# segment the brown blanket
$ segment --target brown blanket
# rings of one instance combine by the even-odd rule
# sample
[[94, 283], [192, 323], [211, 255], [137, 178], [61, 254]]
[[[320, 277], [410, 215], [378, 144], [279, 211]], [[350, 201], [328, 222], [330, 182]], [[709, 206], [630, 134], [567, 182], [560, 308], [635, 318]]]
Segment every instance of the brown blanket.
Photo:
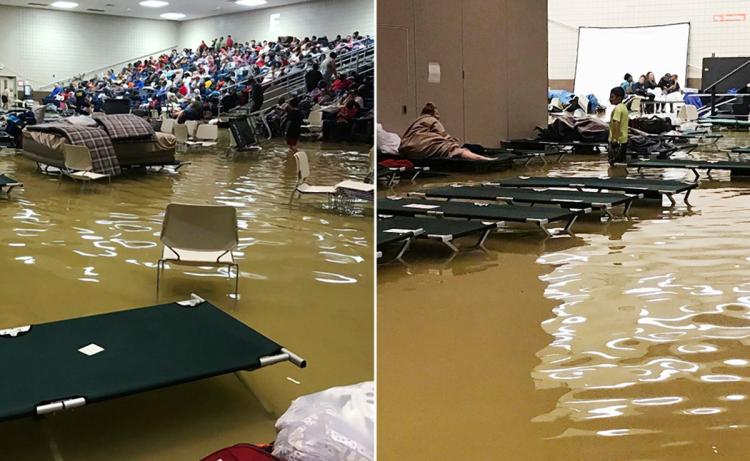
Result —
[[130, 114], [114, 114], [96, 117], [96, 121], [106, 130], [113, 142], [124, 140], [134, 140], [153, 139], [155, 131], [147, 121], [137, 116]]
[[111, 140], [107, 132], [100, 128], [93, 128], [61, 122], [55, 122], [29, 126], [26, 129], [30, 131], [35, 131], [59, 134], [65, 137], [71, 144], [84, 146], [88, 148], [91, 154], [92, 160], [93, 172], [115, 176], [121, 174], [121, 169]]
[[417, 160], [428, 158], [449, 158], [459, 154], [461, 150], [461, 144], [458, 139], [450, 136], [438, 119], [430, 115], [425, 114], [416, 119], [406, 131], [401, 140], [399, 151], [403, 156], [410, 159]]

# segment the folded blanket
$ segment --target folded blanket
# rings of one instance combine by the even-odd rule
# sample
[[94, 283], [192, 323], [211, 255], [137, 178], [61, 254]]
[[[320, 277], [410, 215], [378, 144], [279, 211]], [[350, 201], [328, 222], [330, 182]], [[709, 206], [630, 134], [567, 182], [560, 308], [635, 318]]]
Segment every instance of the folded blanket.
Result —
[[65, 137], [71, 144], [76, 145], [86, 146], [91, 153], [93, 170], [94, 172], [114, 176], [121, 174], [121, 169], [111, 140], [106, 131], [98, 127], [94, 128], [79, 126], [68, 123], [55, 122], [28, 126], [26, 130], [58, 134]]
[[96, 121], [104, 128], [109, 135], [112, 141], [139, 139], [154, 139], [155, 131], [147, 121], [137, 116], [130, 114], [115, 114], [96, 117]]
[[86, 116], [76, 115], [78, 116], [73, 116], [61, 119], [60, 121], [69, 123], [70, 124], [78, 126], [90, 127], [93, 128], [97, 127], [97, 123], [93, 118]]

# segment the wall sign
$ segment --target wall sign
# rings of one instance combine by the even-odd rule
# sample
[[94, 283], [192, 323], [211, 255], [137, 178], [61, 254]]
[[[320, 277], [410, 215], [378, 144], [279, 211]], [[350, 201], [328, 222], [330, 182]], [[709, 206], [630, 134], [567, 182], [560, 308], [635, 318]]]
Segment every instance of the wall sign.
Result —
[[428, 83], [440, 83], [441, 79], [441, 73], [440, 64], [436, 62], [428, 62]]
[[280, 20], [281, 14], [277, 13], [275, 14], [271, 14], [269, 20], [269, 26], [271, 31], [276, 31], [280, 29]]
[[725, 13], [721, 14], [713, 14], [713, 22], [741, 22], [746, 21], [746, 13]]

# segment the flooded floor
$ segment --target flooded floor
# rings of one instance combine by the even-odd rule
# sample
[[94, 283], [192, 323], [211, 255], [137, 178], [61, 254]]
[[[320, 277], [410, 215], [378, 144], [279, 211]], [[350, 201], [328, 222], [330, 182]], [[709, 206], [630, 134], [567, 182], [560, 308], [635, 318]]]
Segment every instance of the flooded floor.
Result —
[[[266, 145], [262, 153], [240, 154], [232, 158], [216, 151], [190, 152], [177, 157], [193, 162], [175, 174], [134, 175], [80, 189], [79, 184], [38, 173], [33, 162], [6, 150], [0, 154], [0, 171], [24, 183], [25, 188], [14, 190], [11, 201], [0, 197], [0, 294], [0, 325], [12, 326], [39, 323], [157, 304], [155, 264], [161, 253], [159, 238], [164, 209], [168, 203], [225, 204], [237, 207], [241, 246], [235, 255], [241, 271], [240, 300], [234, 299], [232, 283], [222, 271], [178, 266], [165, 271], [158, 303], [187, 299], [193, 291], [308, 360], [308, 368], [300, 370], [287, 362], [250, 373], [230, 374], [100, 403], [38, 419], [26, 418], [0, 423], [0, 460], [194, 460], [233, 443], [267, 443], [275, 438], [274, 422], [297, 396], [329, 388], [373, 379], [373, 333], [372, 206], [350, 216], [327, 209], [325, 199], [305, 198], [291, 206], [287, 203], [296, 179], [295, 161], [283, 146]], [[301, 144], [310, 158], [313, 184], [333, 184], [344, 179], [362, 179], [369, 172], [368, 146]]]
[[[467, 250], [448, 263], [449, 249], [420, 240], [405, 257], [406, 264], [394, 263], [378, 268], [378, 420], [379, 460], [417, 459], [518, 460], [621, 460], [748, 459], [746, 439], [750, 433], [750, 265], [750, 181], [730, 181], [728, 173], [716, 172], [690, 195], [691, 208], [678, 195], [675, 209], [644, 202], [632, 207], [630, 220], [602, 221], [595, 215], [577, 221], [574, 235], [544, 239], [540, 231], [524, 226], [489, 238], [487, 253]], [[505, 176], [557, 174], [574, 175], [625, 175], [622, 169], [611, 169], [601, 157], [577, 156], [546, 166], [519, 167], [499, 174], [422, 179], [415, 185], [397, 185], [396, 193], [455, 182], [482, 181]], [[655, 171], [647, 176], [692, 180], [692, 173], [680, 170]], [[726, 132], [722, 145], [748, 144]], [[703, 153], [702, 157], [726, 158], [725, 154]]]

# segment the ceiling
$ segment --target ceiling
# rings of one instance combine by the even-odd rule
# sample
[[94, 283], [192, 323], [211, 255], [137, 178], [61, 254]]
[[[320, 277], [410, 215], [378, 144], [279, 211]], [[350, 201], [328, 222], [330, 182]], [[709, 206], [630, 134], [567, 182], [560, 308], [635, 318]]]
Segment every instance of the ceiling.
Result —
[[[235, 4], [234, 0], [167, 0], [170, 5], [159, 8], [150, 8], [139, 5], [140, 0], [72, 0], [80, 5], [72, 9], [62, 9], [49, 7], [56, 0], [0, 0], [0, 5], [47, 9], [57, 11], [100, 14], [161, 20], [160, 15], [169, 12], [177, 12], [187, 15], [181, 21], [255, 10], [297, 3], [307, 2], [313, 0], [267, 0], [267, 4], [261, 6], [249, 7]], [[91, 11], [91, 9], [98, 10], [104, 11]]]

